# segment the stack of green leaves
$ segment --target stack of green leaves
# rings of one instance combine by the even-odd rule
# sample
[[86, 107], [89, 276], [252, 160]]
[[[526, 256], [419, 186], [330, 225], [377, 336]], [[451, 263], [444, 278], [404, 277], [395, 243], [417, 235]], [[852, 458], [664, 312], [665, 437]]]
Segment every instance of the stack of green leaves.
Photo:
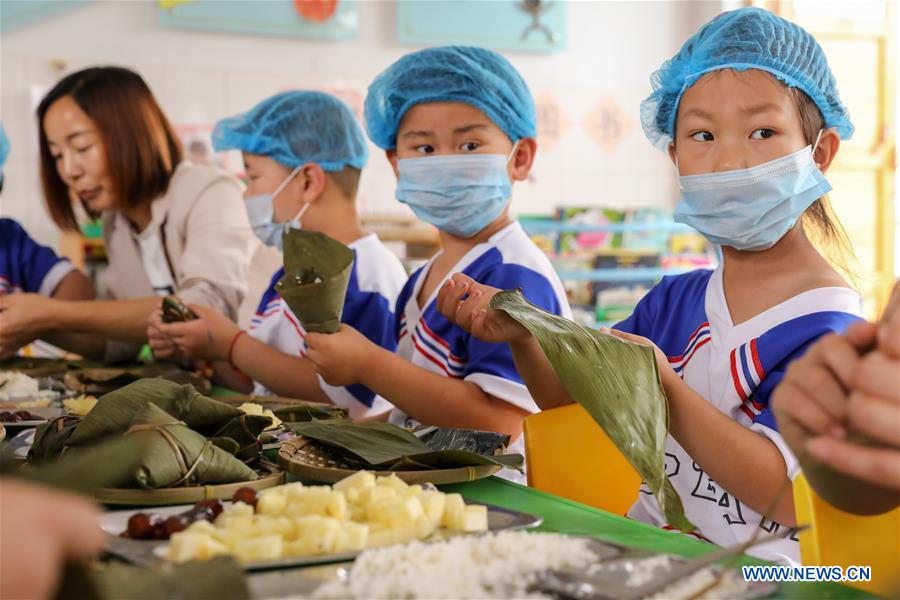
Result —
[[[339, 455], [345, 457], [350, 464], [359, 464], [361, 468], [376, 470], [417, 470], [444, 469], [482, 465], [493, 465], [522, 470], [523, 456], [516, 454], [485, 455], [461, 449], [449, 449], [435, 450], [407, 430], [385, 422], [371, 422], [363, 424], [355, 424], [348, 420], [331, 420], [300, 423], [285, 423], [286, 427], [298, 434], [328, 447]], [[454, 436], [459, 447], [465, 447], [465, 430], [459, 430], [459, 434]], [[472, 431], [472, 436], [483, 432]]]
[[[562, 317], [547, 312], [530, 303], [520, 291], [503, 291], [492, 298], [491, 307], [504, 312], [532, 333], [570, 396], [586, 409], [651, 488], [669, 524], [685, 531], [696, 529], [685, 515], [681, 500], [665, 473], [665, 451], [668, 433], [668, 404], [660, 379], [653, 349], [589, 329]], [[573, 465], [578, 463], [577, 457], [573, 457]]]

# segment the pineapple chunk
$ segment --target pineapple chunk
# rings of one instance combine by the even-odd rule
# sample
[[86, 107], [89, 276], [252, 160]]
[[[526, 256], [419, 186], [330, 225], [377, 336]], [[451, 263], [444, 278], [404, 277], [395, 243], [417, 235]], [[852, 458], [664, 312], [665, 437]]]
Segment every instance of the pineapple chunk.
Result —
[[447, 494], [445, 498], [445, 507], [441, 522], [442, 526], [452, 531], [462, 531], [464, 526], [465, 503], [461, 495], [457, 494]]
[[390, 476], [377, 478], [377, 485], [390, 487], [394, 489], [399, 493], [401, 493], [409, 487], [406, 483], [395, 474], [392, 473]]
[[367, 547], [379, 547], [400, 544], [404, 544], [416, 539], [416, 531], [414, 525], [410, 524], [400, 529], [385, 527], [383, 526], [370, 529], [367, 541]]
[[287, 505], [287, 495], [284, 493], [270, 493], [268, 494], [260, 494], [258, 497], [256, 510], [258, 514], [264, 515], [277, 516], [283, 514]]
[[205, 560], [214, 556], [228, 553], [228, 548], [215, 540], [207, 534], [198, 532], [182, 531], [172, 535], [166, 554], [167, 561], [179, 563], [195, 560]]
[[285, 512], [290, 517], [309, 515], [331, 516], [339, 518], [345, 518], [347, 514], [346, 498], [339, 492], [334, 492], [327, 486], [307, 487], [303, 493], [294, 495], [288, 502]]
[[308, 555], [333, 553], [337, 551], [343, 536], [342, 522], [334, 518], [316, 515], [310, 515], [295, 520], [297, 534], [296, 543], [296, 548], [303, 548], [303, 552]]
[[396, 529], [402, 528], [413, 524], [425, 514], [421, 503], [417, 496], [398, 500], [388, 507], [386, 514], [389, 525]]
[[446, 495], [438, 491], [423, 491], [419, 498], [427, 515], [436, 527], [440, 525], [442, 517], [444, 513], [446, 501]]
[[373, 502], [387, 498], [390, 498], [398, 495], [396, 490], [390, 487], [380, 486], [362, 490], [359, 494], [358, 502], [363, 505], [367, 505]]
[[403, 490], [402, 495], [406, 497], [422, 495], [423, 491], [423, 487], [419, 484], [415, 484], [408, 487], [407, 489]]
[[255, 562], [275, 560], [282, 558], [283, 554], [283, 541], [280, 535], [266, 535], [268, 536], [250, 537], [238, 542], [233, 549], [235, 554], [240, 561], [245, 562]]
[[259, 535], [279, 535], [286, 539], [290, 539], [296, 536], [296, 528], [295, 524], [290, 518], [283, 516], [276, 516], [257, 515], [255, 533]]
[[369, 526], [364, 524], [351, 522], [343, 523], [343, 537], [341, 541], [341, 551], [361, 550], [366, 547], [369, 533]]
[[462, 530], [466, 532], [473, 532], [486, 531], [488, 528], [488, 516], [487, 507], [483, 505], [471, 505], [465, 507], [463, 518], [463, 523]]
[[437, 530], [437, 524], [426, 514], [422, 514], [415, 522], [416, 539], [422, 540], [431, 536]]
[[357, 472], [334, 484], [332, 488], [336, 491], [345, 492], [352, 489], [359, 489], [372, 488], [376, 486], [375, 475], [369, 471], [357, 471]]

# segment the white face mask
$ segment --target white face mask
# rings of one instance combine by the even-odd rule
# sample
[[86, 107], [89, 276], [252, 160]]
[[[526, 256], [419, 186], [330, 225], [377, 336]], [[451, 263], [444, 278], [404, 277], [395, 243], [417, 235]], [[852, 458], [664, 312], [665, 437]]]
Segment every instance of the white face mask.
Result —
[[674, 214], [674, 221], [692, 226], [714, 244], [730, 246], [739, 250], [758, 251], [768, 249], [780, 240], [795, 224], [808, 207], [832, 188], [816, 165], [813, 156], [821, 135], [821, 130], [815, 144], [774, 160], [746, 169], [677, 177], [682, 193]]
[[274, 209], [273, 204], [275, 199], [293, 179], [301, 169], [302, 165], [294, 169], [282, 183], [270, 194], [258, 194], [245, 199], [246, 208], [252, 230], [264, 244], [275, 247], [282, 251], [283, 247], [282, 235], [291, 227], [298, 229], [302, 228], [300, 220], [310, 205], [306, 202], [291, 220], [283, 223], [275, 223], [273, 219]]

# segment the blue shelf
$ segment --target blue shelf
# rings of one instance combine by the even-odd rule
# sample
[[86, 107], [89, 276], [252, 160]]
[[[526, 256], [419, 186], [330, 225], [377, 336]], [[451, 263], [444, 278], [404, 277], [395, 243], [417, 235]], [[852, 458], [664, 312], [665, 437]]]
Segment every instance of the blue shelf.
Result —
[[667, 221], [644, 223], [621, 223], [599, 224], [572, 224], [564, 222], [546, 221], [526, 221], [520, 221], [524, 230], [530, 234], [549, 233], [553, 232], [570, 233], [625, 233], [655, 231], [673, 233], [691, 233], [696, 231], [684, 224]]
[[556, 271], [561, 280], [578, 280], [629, 283], [658, 280], [665, 276], [682, 274], [694, 270], [693, 268], [668, 268], [646, 267], [635, 267], [631, 268], [599, 269], [588, 270]]

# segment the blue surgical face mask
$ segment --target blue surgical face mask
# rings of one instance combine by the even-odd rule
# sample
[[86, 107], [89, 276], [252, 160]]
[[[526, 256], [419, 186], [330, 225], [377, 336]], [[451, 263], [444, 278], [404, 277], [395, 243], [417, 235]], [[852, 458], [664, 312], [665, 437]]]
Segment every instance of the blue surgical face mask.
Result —
[[275, 247], [282, 251], [283, 247], [282, 235], [291, 227], [301, 229], [300, 220], [310, 205], [305, 203], [294, 218], [284, 223], [273, 223], [274, 201], [275, 197], [285, 188], [301, 169], [302, 165], [294, 169], [288, 177], [270, 194], [260, 194], [246, 198], [245, 203], [251, 227], [256, 236], [266, 245]]
[[770, 248], [792, 229], [807, 208], [832, 188], [814, 161], [813, 155], [818, 143], [818, 137], [816, 143], [788, 155], [751, 168], [730, 171], [678, 177], [682, 194], [674, 214], [675, 221], [692, 226], [714, 244], [730, 246], [739, 250], [758, 251]]
[[501, 215], [511, 196], [511, 183], [506, 166], [518, 148], [517, 143], [508, 156], [493, 154], [458, 154], [398, 160], [399, 176], [395, 195], [398, 201], [408, 204], [418, 218], [449, 234], [462, 238], [472, 238]]

